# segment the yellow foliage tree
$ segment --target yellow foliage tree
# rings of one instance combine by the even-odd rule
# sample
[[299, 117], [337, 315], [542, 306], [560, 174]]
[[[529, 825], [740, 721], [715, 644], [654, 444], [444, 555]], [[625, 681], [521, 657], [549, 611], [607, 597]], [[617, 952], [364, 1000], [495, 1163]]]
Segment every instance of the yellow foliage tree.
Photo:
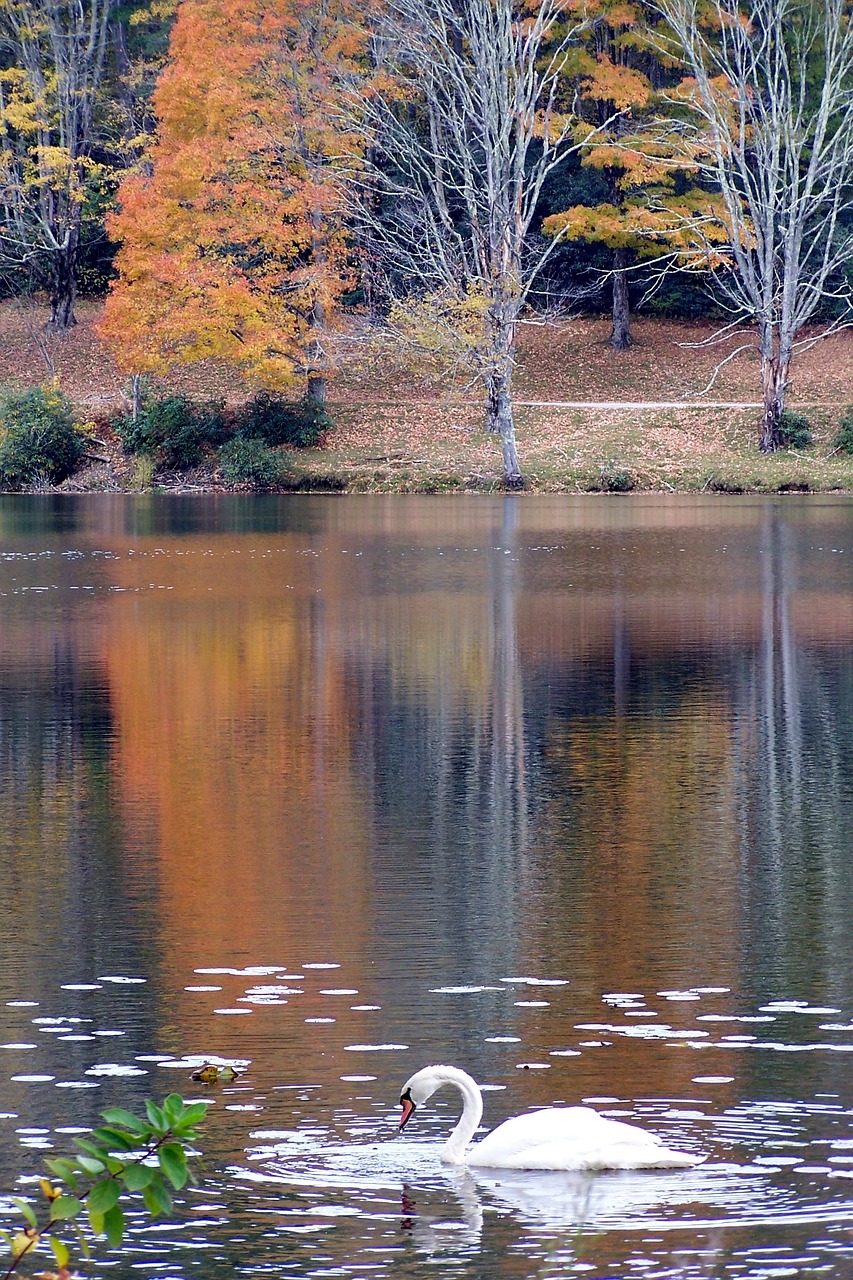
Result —
[[176, 364], [214, 356], [241, 368], [256, 383], [275, 390], [307, 379], [308, 395], [322, 403], [330, 368], [323, 332], [352, 277], [336, 159], [358, 148], [333, 111], [340, 69], [358, 56], [364, 37], [358, 14], [346, 0], [183, 0], [172, 35], [169, 62], [156, 87], [154, 103], [159, 122], [157, 140], [140, 172], [124, 181], [119, 192], [120, 210], [108, 222], [110, 233], [120, 244], [116, 260], [118, 279], [108, 299], [100, 331], [127, 372], [161, 372]]
[[50, 326], [62, 330], [74, 324], [78, 260], [83, 220], [94, 193], [109, 181], [97, 135], [99, 95], [106, 70], [109, 28], [117, 0], [0, 0], [0, 265], [8, 271], [29, 274], [48, 291], [51, 309]]
[[[571, 72], [577, 81], [586, 119], [579, 136], [588, 139], [582, 164], [600, 171], [605, 179], [609, 199], [595, 206], [575, 205], [545, 219], [544, 233], [601, 243], [611, 250], [612, 312], [611, 346], [622, 351], [631, 344], [628, 280], [633, 258], [667, 254], [682, 267], [709, 268], [705, 248], [709, 240], [725, 240], [718, 202], [707, 192], [685, 183], [696, 164], [679, 130], [673, 130], [660, 93], [669, 70], [650, 38], [654, 18], [652, 7], [637, 0], [585, 0], [584, 11], [589, 20], [587, 42], [572, 61]], [[701, 238], [694, 233], [700, 224], [703, 230]]]

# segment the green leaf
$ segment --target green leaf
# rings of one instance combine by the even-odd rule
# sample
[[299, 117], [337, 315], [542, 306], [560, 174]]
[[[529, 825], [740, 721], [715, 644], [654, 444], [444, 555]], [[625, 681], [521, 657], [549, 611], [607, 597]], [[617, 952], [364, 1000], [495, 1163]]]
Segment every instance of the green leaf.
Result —
[[12, 1243], [13, 1238], [10, 1232], [4, 1229], [0, 1229], [0, 1236], [5, 1242], [7, 1246], [11, 1249]]
[[105, 1162], [109, 1152], [109, 1148], [84, 1138], [75, 1138], [74, 1142], [81, 1150], [97, 1159]]
[[93, 1131], [93, 1138], [110, 1150], [116, 1150], [128, 1151], [137, 1149], [145, 1143], [136, 1135], [129, 1134], [124, 1130], [111, 1127], [101, 1127]]
[[65, 1268], [70, 1260], [70, 1251], [63, 1241], [54, 1236], [48, 1236], [49, 1243], [60, 1268]]
[[75, 1221], [73, 1225], [75, 1227], [81, 1252], [84, 1258], [88, 1260], [91, 1256], [91, 1251], [88, 1240], [79, 1222]]
[[89, 1220], [92, 1230], [96, 1236], [104, 1234], [104, 1214], [95, 1211], [89, 1208], [88, 1213]]
[[93, 1186], [88, 1195], [87, 1202], [90, 1212], [105, 1214], [117, 1203], [120, 1195], [120, 1185], [117, 1179], [111, 1177], [100, 1180]]
[[123, 1239], [125, 1222], [123, 1212], [120, 1206], [116, 1204], [106, 1212], [104, 1219], [105, 1229], [109, 1243], [114, 1247], [120, 1245]]
[[206, 1117], [208, 1108], [208, 1104], [204, 1102], [198, 1102], [186, 1105], [181, 1115], [176, 1122], [175, 1127], [175, 1131], [186, 1129], [204, 1121]]
[[176, 1093], [172, 1093], [165, 1098], [163, 1105], [163, 1109], [166, 1116], [170, 1123], [173, 1124], [180, 1119], [183, 1113], [185, 1104], [182, 1096]]
[[105, 1164], [101, 1161], [87, 1156], [82, 1156], [78, 1158], [78, 1165], [85, 1173], [91, 1176], [96, 1176], [104, 1172], [105, 1168]]
[[37, 1227], [37, 1220], [36, 1215], [31, 1205], [26, 1201], [18, 1197], [12, 1196], [12, 1201], [23, 1215], [29, 1225], [36, 1230]]
[[172, 1195], [158, 1174], [143, 1191], [143, 1200], [150, 1213], [154, 1216], [167, 1215], [172, 1211]]
[[145, 1105], [146, 1109], [146, 1113], [150, 1122], [159, 1133], [168, 1131], [169, 1124], [163, 1110], [159, 1107], [151, 1100], [147, 1100]]
[[50, 1209], [50, 1219], [51, 1223], [70, 1219], [76, 1217], [84, 1207], [82, 1201], [75, 1197], [63, 1194], [51, 1202]]
[[155, 1168], [139, 1162], [127, 1165], [122, 1180], [128, 1191], [140, 1191], [149, 1185], [155, 1175]]
[[149, 1125], [143, 1120], [124, 1108], [115, 1107], [104, 1110], [101, 1114], [103, 1119], [110, 1125], [124, 1126], [143, 1138], [149, 1134]]
[[79, 1159], [76, 1162], [66, 1158], [52, 1158], [44, 1160], [47, 1168], [58, 1177], [69, 1184], [72, 1188], [76, 1188], [76, 1175], [78, 1171]]
[[170, 1143], [164, 1145], [158, 1152], [159, 1164], [169, 1181], [176, 1190], [180, 1190], [186, 1183], [188, 1178], [187, 1159], [183, 1149], [179, 1144]]

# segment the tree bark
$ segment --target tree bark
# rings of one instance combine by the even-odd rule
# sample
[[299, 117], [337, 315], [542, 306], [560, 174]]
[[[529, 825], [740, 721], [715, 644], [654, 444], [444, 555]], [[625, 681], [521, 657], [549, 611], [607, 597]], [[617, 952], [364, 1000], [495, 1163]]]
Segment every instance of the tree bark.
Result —
[[626, 350], [633, 344], [630, 332], [630, 307], [627, 264], [628, 252], [625, 248], [613, 249], [612, 278], [612, 328], [608, 341], [610, 346], [616, 350]]
[[325, 408], [327, 397], [327, 379], [324, 375], [316, 373], [310, 373], [307, 379], [307, 388], [306, 395], [308, 402], [321, 408]]
[[524, 488], [524, 479], [520, 469], [516, 445], [514, 421], [512, 410], [509, 372], [497, 370], [488, 375], [486, 382], [487, 399], [486, 403], [487, 417], [487, 430], [499, 434], [501, 441], [504, 469], [504, 482], [507, 489], [514, 490]]
[[759, 448], [762, 453], [774, 452], [781, 447], [780, 422], [784, 408], [790, 362], [776, 354], [766, 354], [762, 350], [761, 369], [763, 396], [763, 407], [759, 438]]
[[66, 244], [61, 248], [54, 251], [51, 257], [49, 272], [48, 291], [51, 312], [49, 324], [49, 328], [54, 331], [63, 331], [76, 325], [75, 307], [77, 295], [77, 266], [79, 242], [79, 227], [69, 228], [66, 237]]

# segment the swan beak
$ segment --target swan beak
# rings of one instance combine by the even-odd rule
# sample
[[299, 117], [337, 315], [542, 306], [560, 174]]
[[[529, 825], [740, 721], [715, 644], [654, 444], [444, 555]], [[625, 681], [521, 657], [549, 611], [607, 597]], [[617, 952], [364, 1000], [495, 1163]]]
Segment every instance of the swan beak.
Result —
[[399, 1131], [401, 1132], [413, 1114], [416, 1108], [409, 1093], [401, 1097], [402, 1113], [399, 1124]]

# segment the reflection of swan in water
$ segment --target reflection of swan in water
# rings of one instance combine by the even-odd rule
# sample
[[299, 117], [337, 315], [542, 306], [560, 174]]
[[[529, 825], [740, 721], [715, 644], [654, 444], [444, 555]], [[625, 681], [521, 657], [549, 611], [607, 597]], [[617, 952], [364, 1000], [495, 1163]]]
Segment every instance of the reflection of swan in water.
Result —
[[452, 1165], [467, 1164], [480, 1167], [537, 1170], [578, 1171], [685, 1168], [701, 1163], [703, 1158], [666, 1148], [658, 1137], [635, 1126], [603, 1117], [589, 1107], [547, 1108], [507, 1120], [466, 1153], [467, 1146], [481, 1121], [483, 1108], [481, 1091], [471, 1076], [456, 1067], [438, 1065], [421, 1069], [406, 1082], [401, 1095], [403, 1110], [399, 1126], [402, 1130], [418, 1106], [427, 1101], [438, 1088], [450, 1084], [463, 1095], [463, 1113], [442, 1151], [442, 1162]]
[[514, 1219], [558, 1233], [579, 1233], [616, 1228], [623, 1230], [648, 1228], [648, 1215], [685, 1205], [696, 1206], [710, 1190], [706, 1173], [675, 1177], [664, 1174], [651, 1178], [636, 1171], [619, 1171], [596, 1175], [586, 1172], [469, 1169], [465, 1167], [450, 1167], [444, 1173], [443, 1186], [452, 1190], [459, 1207], [451, 1206], [435, 1186], [404, 1183], [402, 1197], [403, 1227], [419, 1251], [432, 1255], [460, 1247], [475, 1248], [481, 1244], [484, 1226], [484, 1210], [510, 1210]]
[[417, 1251], [432, 1255], [450, 1249], [455, 1250], [461, 1247], [472, 1249], [480, 1246], [483, 1230], [483, 1208], [479, 1189], [468, 1171], [461, 1169], [449, 1171], [447, 1177], [462, 1213], [457, 1217], [449, 1217], [446, 1197], [437, 1205], [427, 1191], [404, 1182], [402, 1191], [403, 1229], [408, 1233]]

